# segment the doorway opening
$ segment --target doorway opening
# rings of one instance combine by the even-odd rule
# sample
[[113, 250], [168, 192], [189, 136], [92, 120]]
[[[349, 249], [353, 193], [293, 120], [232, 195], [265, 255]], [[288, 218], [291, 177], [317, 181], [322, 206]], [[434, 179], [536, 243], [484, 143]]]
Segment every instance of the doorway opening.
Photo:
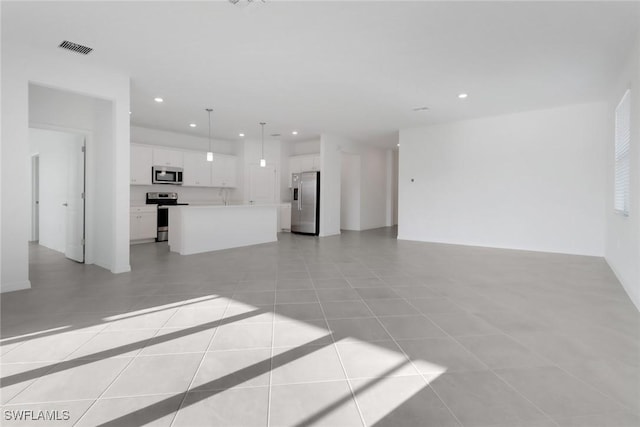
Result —
[[31, 185], [32, 195], [31, 241], [36, 242], [40, 245], [64, 254], [67, 258], [84, 264], [85, 257], [85, 153], [86, 135], [72, 132], [30, 128], [29, 133], [29, 142], [32, 159]]

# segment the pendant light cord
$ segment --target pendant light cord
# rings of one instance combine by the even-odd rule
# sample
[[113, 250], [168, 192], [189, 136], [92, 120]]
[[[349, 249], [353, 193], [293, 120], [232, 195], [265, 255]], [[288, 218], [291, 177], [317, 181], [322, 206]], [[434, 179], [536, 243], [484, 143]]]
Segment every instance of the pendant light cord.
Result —
[[260, 158], [264, 159], [264, 125], [266, 124], [265, 122], [261, 122], [260, 124], [262, 128], [261, 130], [262, 136], [262, 157]]

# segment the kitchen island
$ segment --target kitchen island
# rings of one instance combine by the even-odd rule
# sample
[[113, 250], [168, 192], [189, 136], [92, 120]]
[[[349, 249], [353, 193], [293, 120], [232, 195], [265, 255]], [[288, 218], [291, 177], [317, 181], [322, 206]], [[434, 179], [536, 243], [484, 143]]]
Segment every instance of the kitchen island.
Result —
[[169, 206], [169, 236], [168, 240], [170, 251], [185, 255], [253, 245], [277, 241], [278, 222], [277, 215], [278, 205], [214, 205], [192, 206]]

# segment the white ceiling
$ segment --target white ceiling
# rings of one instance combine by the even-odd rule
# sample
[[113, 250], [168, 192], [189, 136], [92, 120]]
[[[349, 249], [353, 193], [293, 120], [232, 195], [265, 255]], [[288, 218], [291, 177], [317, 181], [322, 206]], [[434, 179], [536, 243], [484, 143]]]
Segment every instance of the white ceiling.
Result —
[[[132, 124], [205, 136], [207, 131], [206, 107], [213, 107], [213, 134], [217, 138], [236, 139], [241, 130], [249, 137], [259, 137], [259, 121], [267, 121], [266, 134], [278, 132], [291, 139], [290, 131], [299, 130], [298, 140], [310, 139], [324, 132], [341, 134], [367, 143], [392, 144], [398, 129], [459, 119], [499, 114], [602, 99], [634, 40], [640, 21], [640, 3], [636, 2], [338, 2], [268, 2], [239, 8], [226, 1], [186, 2], [2, 2], [2, 43], [9, 41], [58, 52], [62, 58], [75, 54], [56, 48], [65, 39], [95, 48], [84, 60], [131, 75]], [[466, 101], [456, 98], [461, 91], [470, 93]], [[414, 112], [411, 108], [429, 106], [428, 112]], [[155, 95], [165, 98], [163, 105], [153, 102]], [[194, 129], [188, 126], [192, 121], [199, 125]]]

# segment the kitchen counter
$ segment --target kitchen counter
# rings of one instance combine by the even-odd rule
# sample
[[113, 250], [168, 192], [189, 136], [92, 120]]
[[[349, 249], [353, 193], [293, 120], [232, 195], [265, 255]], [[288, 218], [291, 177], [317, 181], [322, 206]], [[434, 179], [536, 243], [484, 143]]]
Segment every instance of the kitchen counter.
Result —
[[186, 255], [218, 250], [247, 246], [277, 241], [278, 221], [277, 212], [280, 204], [264, 205], [253, 205], [204, 205], [170, 206], [169, 221], [169, 246], [171, 251]]

